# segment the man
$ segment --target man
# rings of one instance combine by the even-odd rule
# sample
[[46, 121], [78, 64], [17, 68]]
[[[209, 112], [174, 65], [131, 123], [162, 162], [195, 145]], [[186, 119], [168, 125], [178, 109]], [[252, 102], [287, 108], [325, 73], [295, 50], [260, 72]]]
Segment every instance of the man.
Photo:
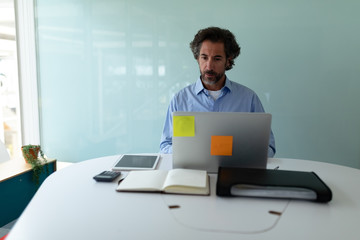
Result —
[[[182, 89], [175, 95], [171, 101], [168, 109], [160, 145], [160, 151], [163, 153], [172, 153], [172, 112], [177, 111], [204, 112], [264, 112], [261, 102], [255, 92], [248, 88], [242, 85], [232, 81], [226, 77], [225, 71], [232, 69], [234, 64], [234, 60], [240, 53], [240, 48], [233, 34], [228, 30], [215, 27], [211, 27], [198, 31], [190, 45], [193, 54], [199, 65], [201, 75], [196, 82]], [[276, 151], [275, 146], [274, 134], [271, 131], [268, 153], [268, 157], [273, 157]]]

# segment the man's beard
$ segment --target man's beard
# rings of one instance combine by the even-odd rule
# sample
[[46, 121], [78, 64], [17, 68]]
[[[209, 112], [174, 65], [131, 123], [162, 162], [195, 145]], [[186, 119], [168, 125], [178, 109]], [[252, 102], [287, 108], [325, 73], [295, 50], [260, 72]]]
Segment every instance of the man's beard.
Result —
[[[219, 82], [224, 75], [224, 73], [217, 73], [213, 71], [206, 71], [203, 73], [201, 73], [201, 78], [204, 83], [208, 85], [214, 85]], [[208, 77], [207, 78], [206, 74], [210, 74], [213, 76]]]

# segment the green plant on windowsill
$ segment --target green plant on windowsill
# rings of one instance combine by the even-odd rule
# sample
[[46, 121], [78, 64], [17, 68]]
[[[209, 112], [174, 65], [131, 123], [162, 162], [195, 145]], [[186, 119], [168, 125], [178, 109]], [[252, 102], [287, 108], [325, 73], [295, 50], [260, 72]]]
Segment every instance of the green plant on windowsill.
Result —
[[[45, 164], [46, 172], [49, 175], [49, 171], [46, 159], [45, 159], [43, 151], [41, 149], [40, 145], [33, 145], [29, 144], [31, 145], [25, 145], [21, 147], [22, 153], [27, 163], [31, 164], [33, 173], [33, 181], [37, 184], [35, 185], [39, 185], [40, 181], [40, 176], [44, 171], [43, 164]], [[41, 159], [39, 156], [40, 153]]]

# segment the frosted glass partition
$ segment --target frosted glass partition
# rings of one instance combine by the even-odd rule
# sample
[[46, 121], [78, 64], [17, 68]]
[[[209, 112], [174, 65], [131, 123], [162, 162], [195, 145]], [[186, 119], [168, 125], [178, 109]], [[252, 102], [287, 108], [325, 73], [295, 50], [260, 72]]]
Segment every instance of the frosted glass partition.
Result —
[[267, 112], [273, 113], [272, 127], [276, 138], [277, 157], [296, 158], [335, 163], [360, 168], [360, 38], [359, 23], [360, 1], [352, 0], [316, 1], [312, 0], [280, 1], [256, 0], [211, 1], [109, 0], [96, 1], [82, 0], [37, 0], [37, 20], [40, 98], [41, 102], [41, 140], [45, 153], [62, 161], [76, 162], [106, 155], [129, 153], [157, 152], [168, 103], [173, 94], [183, 87], [195, 81], [199, 74], [198, 66], [189, 49], [189, 43], [200, 28], [218, 26], [230, 29], [236, 36], [242, 48], [242, 53], [236, 61], [234, 69], [227, 72], [228, 77], [255, 90], [261, 99]]

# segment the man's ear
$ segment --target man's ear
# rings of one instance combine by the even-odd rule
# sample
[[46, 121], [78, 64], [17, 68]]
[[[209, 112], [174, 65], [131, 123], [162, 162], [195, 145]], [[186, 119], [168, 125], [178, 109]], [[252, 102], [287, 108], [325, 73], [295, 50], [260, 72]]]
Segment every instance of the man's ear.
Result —
[[227, 58], [226, 64], [226, 68], [229, 68], [231, 64], [232, 63], [230, 63], [232, 58]]

